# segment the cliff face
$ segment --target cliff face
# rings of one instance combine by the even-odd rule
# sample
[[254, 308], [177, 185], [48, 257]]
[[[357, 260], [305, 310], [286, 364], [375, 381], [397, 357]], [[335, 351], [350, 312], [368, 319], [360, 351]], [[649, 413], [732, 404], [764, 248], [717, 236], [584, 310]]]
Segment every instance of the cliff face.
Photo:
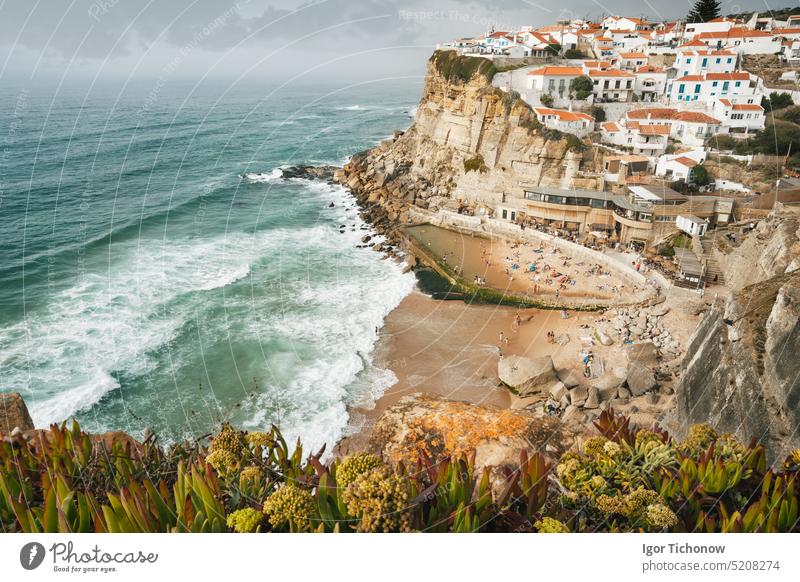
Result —
[[397, 217], [407, 203], [424, 208], [437, 208], [458, 199], [501, 203], [504, 196], [522, 196], [522, 184], [555, 186], [596, 187], [595, 179], [576, 176], [583, 159], [592, 153], [575, 151], [578, 140], [538, 128], [526, 104], [492, 86], [485, 76], [477, 73], [467, 81], [442, 76], [433, 60], [428, 65], [428, 74], [414, 124], [408, 131], [353, 159], [335, 178], [346, 184], [362, 202], [378, 204]]
[[734, 248], [723, 238], [718, 239], [715, 256], [723, 271], [725, 279], [733, 289], [738, 290], [777, 275], [797, 269], [800, 265], [800, 222], [797, 212], [778, 204], [773, 212], [764, 220], [758, 223], [756, 227], [741, 243], [738, 247]]
[[676, 392], [676, 407], [670, 420], [680, 432], [693, 423], [708, 422], [720, 431], [731, 432], [744, 441], [754, 438], [765, 444], [769, 453], [780, 458], [800, 445], [800, 360], [797, 356], [800, 345], [800, 271], [794, 270], [798, 249], [785, 237], [797, 228], [795, 214], [785, 211], [775, 212], [741, 247], [729, 253], [732, 265], [742, 265], [741, 279], [747, 284], [726, 300], [719, 300], [704, 317], [689, 342], [682, 378]]

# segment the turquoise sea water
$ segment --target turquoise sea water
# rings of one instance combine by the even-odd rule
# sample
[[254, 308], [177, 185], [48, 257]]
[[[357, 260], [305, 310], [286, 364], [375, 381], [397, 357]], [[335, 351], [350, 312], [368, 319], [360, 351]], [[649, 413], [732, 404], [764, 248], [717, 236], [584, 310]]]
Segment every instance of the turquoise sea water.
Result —
[[224, 419], [249, 428], [278, 423], [290, 439], [299, 436], [312, 447], [337, 440], [347, 425], [346, 404], [371, 400], [392, 382], [392, 373], [372, 366], [371, 352], [384, 316], [413, 288], [413, 277], [369, 249], [355, 248], [366, 231], [346, 191], [322, 182], [279, 179], [279, 166], [299, 163], [336, 164], [409, 125], [422, 83], [414, 80], [357, 86], [343, 91], [317, 87], [279, 89], [251, 85], [246, 87], [139, 84], [135, 86], [0, 87], [0, 390], [22, 392], [38, 427], [74, 416], [90, 431], [121, 429], [137, 435], [150, 426], [166, 441], [203, 435]]

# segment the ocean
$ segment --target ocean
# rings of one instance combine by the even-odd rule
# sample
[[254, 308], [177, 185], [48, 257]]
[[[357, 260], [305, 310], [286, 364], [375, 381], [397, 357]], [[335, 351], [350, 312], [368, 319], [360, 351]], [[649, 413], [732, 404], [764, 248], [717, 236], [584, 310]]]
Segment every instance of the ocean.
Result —
[[368, 405], [395, 381], [392, 373], [375, 365], [371, 355], [384, 317], [414, 288], [413, 276], [369, 248], [357, 248], [369, 227], [360, 221], [353, 200], [343, 188], [320, 181], [281, 179], [280, 167], [297, 164], [337, 164], [410, 125], [423, 83], [418, 79], [367, 84], [349, 88], [247, 86], [135, 83], [125, 85], [0, 87], [0, 391], [20, 391], [38, 428], [75, 417], [87, 431], [122, 430], [139, 437], [147, 426], [165, 443], [204, 436], [226, 421], [250, 430], [278, 424], [288, 439], [300, 438], [307, 447], [331, 446], [348, 428], [347, 405]]

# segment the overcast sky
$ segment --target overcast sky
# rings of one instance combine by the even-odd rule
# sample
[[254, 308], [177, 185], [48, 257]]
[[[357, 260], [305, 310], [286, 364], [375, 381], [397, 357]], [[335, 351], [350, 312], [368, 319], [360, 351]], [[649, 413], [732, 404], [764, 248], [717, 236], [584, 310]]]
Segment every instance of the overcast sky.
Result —
[[[527, 25], [544, 25], [564, 16], [596, 17], [611, 13], [665, 19], [685, 16], [692, 1], [688, 0], [386, 0], [9, 0], [0, 0], [0, 82], [14, 78], [30, 79], [95, 77], [106, 78], [152, 77], [189, 78], [288, 78], [299, 76], [298, 80], [374, 78], [421, 74], [425, 60], [436, 43], [457, 37], [481, 33], [494, 24], [498, 29]], [[724, 14], [753, 10], [767, 11], [770, 5], [762, 0], [723, 0]], [[797, 3], [787, 0], [773, 9]]]

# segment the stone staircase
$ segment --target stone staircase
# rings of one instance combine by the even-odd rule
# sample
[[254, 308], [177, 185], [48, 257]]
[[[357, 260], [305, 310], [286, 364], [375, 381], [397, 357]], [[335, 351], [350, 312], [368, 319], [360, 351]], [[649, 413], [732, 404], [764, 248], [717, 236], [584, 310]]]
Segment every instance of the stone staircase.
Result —
[[705, 280], [712, 285], [717, 284], [724, 285], [724, 277], [721, 269], [717, 261], [714, 257], [713, 251], [714, 245], [714, 237], [723, 235], [718, 230], [711, 236], [705, 236], [700, 239], [700, 243], [702, 250], [698, 257], [706, 267]]

